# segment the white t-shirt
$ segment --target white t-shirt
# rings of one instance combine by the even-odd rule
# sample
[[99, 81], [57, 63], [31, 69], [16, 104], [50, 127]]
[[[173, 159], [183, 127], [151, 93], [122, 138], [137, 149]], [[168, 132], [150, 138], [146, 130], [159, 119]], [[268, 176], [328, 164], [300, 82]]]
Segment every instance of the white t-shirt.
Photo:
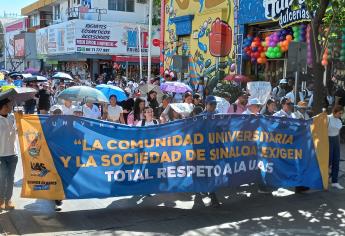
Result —
[[101, 115], [101, 113], [99, 109], [96, 105], [92, 105], [94, 106], [90, 109], [86, 104], [83, 107], [83, 116], [87, 118], [98, 119]]
[[121, 113], [123, 113], [123, 108], [121, 106], [117, 105], [113, 107], [114, 106], [109, 105], [107, 109], [108, 113], [108, 120], [114, 121], [115, 122], [119, 121]]
[[6, 117], [0, 116], [0, 157], [16, 155], [17, 153], [15, 146], [16, 135], [16, 131], [15, 120], [13, 114], [10, 114]]
[[[147, 122], [147, 120], [145, 123], [145, 127], [148, 126], [158, 125], [159, 123], [156, 119], [155, 122], [156, 122], [155, 124], [153, 119], [151, 122]], [[137, 127], [141, 127], [142, 125], [143, 120], [140, 120], [136, 125]]]
[[71, 105], [69, 108], [64, 105], [61, 106], [63, 114], [64, 115], [73, 115], [74, 109], [75, 111], [75, 106]]
[[288, 93], [287, 93], [285, 97], [290, 99], [292, 103], [295, 103], [295, 95], [293, 91], [292, 91]]
[[331, 115], [328, 115], [328, 136], [333, 137], [339, 135], [340, 130], [342, 127], [342, 123], [340, 119], [334, 117], [332, 113]]

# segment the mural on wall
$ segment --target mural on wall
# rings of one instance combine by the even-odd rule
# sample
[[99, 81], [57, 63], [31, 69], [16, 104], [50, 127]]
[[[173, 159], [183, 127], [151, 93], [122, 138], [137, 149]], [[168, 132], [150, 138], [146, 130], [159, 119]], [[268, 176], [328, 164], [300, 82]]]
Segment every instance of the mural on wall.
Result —
[[[174, 70], [173, 60], [172, 59], [174, 55], [183, 55], [188, 57], [188, 72], [191, 84], [195, 85], [199, 84], [202, 77], [207, 78], [207, 85], [210, 92], [217, 85], [218, 81], [223, 79], [227, 75], [231, 73], [230, 69], [235, 60], [233, 35], [234, 23], [234, 4], [232, 0], [167, 0], [165, 7], [165, 39], [163, 52], [164, 56], [164, 69], [170, 71]], [[191, 22], [186, 22], [182, 25], [178, 25], [180, 18], [184, 17]], [[185, 32], [189, 24], [191, 24], [191, 32], [185, 33], [180, 33], [183, 26]]]

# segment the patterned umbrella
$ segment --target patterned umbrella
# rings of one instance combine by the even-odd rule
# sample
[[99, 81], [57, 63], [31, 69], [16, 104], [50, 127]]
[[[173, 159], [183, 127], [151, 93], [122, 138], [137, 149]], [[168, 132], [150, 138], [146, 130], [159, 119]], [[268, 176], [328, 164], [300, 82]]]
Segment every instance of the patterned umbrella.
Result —
[[166, 82], [161, 85], [161, 89], [163, 92], [180, 93], [192, 92], [192, 89], [187, 85], [181, 82], [177, 82], [175, 81], [173, 82]]
[[4, 92], [1, 92], [0, 95], [0, 100], [7, 98], [12, 101], [18, 104], [19, 103], [35, 98], [35, 96], [37, 92], [38, 91], [32, 88], [21, 88], [15, 87], [17, 88], [12, 88]]

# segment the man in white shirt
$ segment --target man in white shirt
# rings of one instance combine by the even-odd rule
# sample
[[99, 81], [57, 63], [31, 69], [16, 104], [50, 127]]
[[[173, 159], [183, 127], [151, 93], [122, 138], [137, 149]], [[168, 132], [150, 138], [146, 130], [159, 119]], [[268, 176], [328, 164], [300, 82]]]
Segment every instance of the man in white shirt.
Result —
[[64, 100], [64, 105], [62, 105], [62, 111], [64, 115], [73, 115], [73, 111], [74, 113], [75, 106], [72, 105], [72, 101], [67, 99]]
[[296, 90], [295, 92], [295, 87], [293, 84], [293, 89], [288, 93], [287, 93], [285, 97], [290, 99], [291, 102], [295, 104], [297, 101], [296, 100], [298, 99], [295, 99], [295, 94]]
[[344, 107], [337, 105], [333, 108], [332, 114], [328, 116], [328, 125], [329, 147], [329, 164], [331, 171], [331, 176], [332, 182], [331, 186], [340, 190], [341, 190], [345, 188], [339, 184], [338, 181], [339, 168], [340, 158], [340, 141], [339, 134], [342, 127], [342, 122], [340, 118], [342, 117]]
[[248, 102], [246, 111], [245, 111], [241, 114], [255, 115], [259, 115], [260, 113], [260, 109], [261, 111], [262, 104], [258, 98], [250, 98]]
[[18, 160], [17, 153], [15, 147], [16, 133], [15, 120], [13, 114], [11, 114], [12, 109], [12, 105], [9, 99], [5, 98], [7, 99], [0, 100], [0, 158], [0, 210], [11, 210], [15, 208], [11, 200], [13, 192], [14, 178], [16, 167]]
[[282, 109], [279, 111], [273, 114], [273, 116], [279, 117], [283, 117], [292, 118], [291, 114], [293, 102], [292, 104], [291, 100], [289, 98], [283, 97], [285, 98], [281, 99], [281, 103]]
[[101, 117], [101, 113], [98, 107], [92, 103], [90, 102], [86, 102], [86, 103], [83, 107], [83, 116], [87, 118], [95, 119], [99, 119]]

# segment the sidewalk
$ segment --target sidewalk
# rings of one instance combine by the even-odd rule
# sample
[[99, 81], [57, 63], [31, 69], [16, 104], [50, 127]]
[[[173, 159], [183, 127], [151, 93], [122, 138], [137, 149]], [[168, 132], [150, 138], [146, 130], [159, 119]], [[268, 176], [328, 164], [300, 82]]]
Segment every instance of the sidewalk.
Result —
[[[82, 235], [192, 235], [282, 235], [345, 235], [345, 192], [333, 189], [323, 192], [316, 192], [304, 194], [296, 194], [287, 190], [275, 191], [274, 196], [265, 194], [258, 194], [256, 188], [250, 186], [237, 189], [225, 189], [218, 194], [223, 205], [217, 209], [203, 206], [201, 201], [195, 202], [193, 194], [165, 194], [155, 195], [151, 197], [135, 196], [104, 199], [66, 200], [63, 205], [63, 211], [58, 213], [54, 211], [53, 203], [45, 200], [27, 199], [20, 198], [20, 190], [22, 171], [20, 164], [16, 174], [15, 201], [17, 205], [17, 210], [0, 214], [0, 234], [9, 235], [15, 234], [26, 235], [69, 235], [73, 234]], [[345, 162], [341, 162], [341, 183], [345, 186]], [[342, 159], [345, 160], [345, 145], [342, 145]]]

